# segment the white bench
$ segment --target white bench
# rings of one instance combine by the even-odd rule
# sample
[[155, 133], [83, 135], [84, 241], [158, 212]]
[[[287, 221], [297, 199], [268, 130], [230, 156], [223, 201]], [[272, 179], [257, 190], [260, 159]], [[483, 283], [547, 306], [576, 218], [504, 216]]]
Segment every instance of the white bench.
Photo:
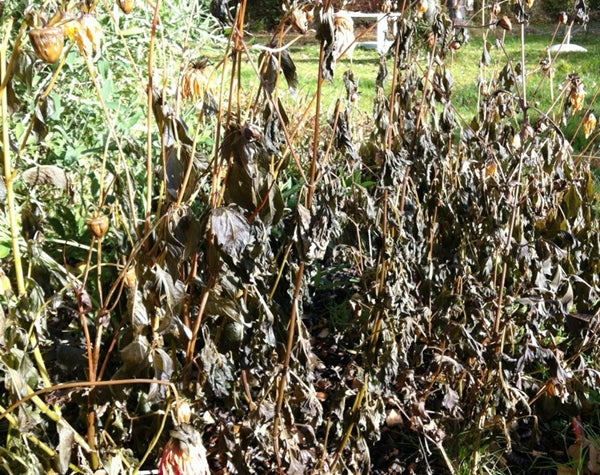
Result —
[[[396, 19], [401, 16], [400, 13], [371, 13], [353, 12], [347, 11], [348, 15], [353, 19], [368, 20], [373, 20], [377, 22], [376, 29], [376, 41], [357, 42], [357, 46], [366, 48], [375, 49], [380, 53], [384, 53], [388, 49], [392, 42], [393, 41], [387, 39], [388, 25], [388, 19], [391, 18]], [[394, 36], [396, 33], [396, 23], [394, 20]]]

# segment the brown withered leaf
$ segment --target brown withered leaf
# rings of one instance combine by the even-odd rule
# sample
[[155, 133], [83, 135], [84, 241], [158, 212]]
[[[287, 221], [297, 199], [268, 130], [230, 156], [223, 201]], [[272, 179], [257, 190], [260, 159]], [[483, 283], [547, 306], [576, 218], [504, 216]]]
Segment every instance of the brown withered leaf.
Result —
[[335, 66], [334, 43], [334, 39], [335, 35], [334, 30], [334, 17], [333, 6], [331, 5], [325, 10], [321, 6], [317, 13], [317, 25], [315, 38], [320, 41], [323, 49], [323, 58], [321, 66], [322, 74], [321, 72], [322, 78], [329, 81], [333, 80]]
[[217, 208], [212, 211], [210, 223], [211, 231], [215, 237], [217, 243], [220, 247], [222, 251], [232, 258], [234, 262], [239, 261], [246, 247], [251, 241], [250, 226], [248, 221], [240, 207], [231, 204], [230, 206]]

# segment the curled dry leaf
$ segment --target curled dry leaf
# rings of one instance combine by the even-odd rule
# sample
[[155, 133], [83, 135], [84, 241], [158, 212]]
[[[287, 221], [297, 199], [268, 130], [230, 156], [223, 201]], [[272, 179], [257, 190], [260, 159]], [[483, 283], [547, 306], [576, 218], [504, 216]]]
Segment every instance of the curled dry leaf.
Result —
[[322, 78], [326, 80], [332, 80], [334, 75], [335, 63], [336, 59], [334, 53], [334, 42], [335, 38], [334, 27], [334, 18], [333, 7], [330, 3], [328, 8], [326, 10], [321, 6], [317, 9], [316, 22], [317, 21], [315, 38], [321, 42], [323, 50], [323, 60], [321, 66]]
[[308, 12], [304, 9], [296, 8], [287, 14], [286, 20], [297, 32], [301, 34], [305, 34], [308, 30], [309, 22]]

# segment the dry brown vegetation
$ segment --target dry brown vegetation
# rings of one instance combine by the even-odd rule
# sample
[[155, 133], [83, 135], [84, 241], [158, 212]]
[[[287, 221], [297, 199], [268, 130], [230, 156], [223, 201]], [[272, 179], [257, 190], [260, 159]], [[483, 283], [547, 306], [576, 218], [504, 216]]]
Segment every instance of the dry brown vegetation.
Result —
[[[267, 45], [246, 36], [245, 0], [221, 26], [194, 5], [158, 3], [116, 7], [105, 2], [4, 9], [0, 54], [2, 169], [0, 220], [0, 376], [0, 470], [9, 473], [132, 473], [175, 465], [184, 473], [475, 473], [523, 472], [597, 473], [600, 249], [595, 182], [588, 163], [596, 149], [595, 98], [576, 70], [566, 77], [548, 112], [534, 103], [524, 56], [529, 3], [521, 0], [502, 7], [484, 38], [474, 117], [466, 120], [456, 114], [453, 77], [447, 64], [465, 37], [443, 11], [427, 23], [413, 4], [401, 2], [398, 35], [378, 66], [371, 118], [356, 136], [353, 105], [358, 79], [350, 68], [340, 69], [334, 57], [334, 10], [327, 0], [314, 11], [319, 47], [316, 94], [294, 99], [298, 78], [293, 56], [280, 40], [290, 33], [292, 19], [312, 2], [287, 2], [288, 10]], [[490, 73], [492, 41], [502, 53], [504, 14], [519, 34], [522, 55]], [[325, 81], [342, 77], [344, 92], [325, 110]], [[583, 130], [587, 143], [575, 154], [565, 132], [566, 126]], [[59, 28], [37, 45], [30, 31]], [[540, 88], [548, 87], [552, 60], [540, 73]], [[244, 81], [249, 68], [260, 81]]]

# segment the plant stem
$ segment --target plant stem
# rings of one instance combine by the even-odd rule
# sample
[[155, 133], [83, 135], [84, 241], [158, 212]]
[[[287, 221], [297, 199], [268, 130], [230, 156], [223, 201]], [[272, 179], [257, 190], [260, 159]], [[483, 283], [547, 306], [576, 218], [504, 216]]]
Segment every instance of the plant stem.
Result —
[[[7, 209], [9, 222], [17, 289], [18, 296], [25, 295], [25, 282], [20, 250], [19, 245], [19, 233], [13, 184], [15, 176], [15, 171], [13, 171], [10, 156], [10, 152], [8, 128], [8, 117], [7, 94], [6, 86], [1, 88], [0, 95], [0, 113], [2, 125], [3, 161], [4, 176], [6, 192]], [[7, 77], [6, 64], [6, 56], [10, 31], [12, 27], [12, 18], [5, 25], [3, 36], [3, 40], [0, 50], [0, 83], [4, 84]]]
[[[24, 435], [31, 443], [37, 447], [47, 455], [50, 459], [54, 459], [57, 455], [55, 451], [39, 439], [30, 433], [31, 432], [24, 431], [22, 435]], [[11, 414], [8, 412], [5, 417], [10, 424], [15, 427], [19, 427], [19, 423], [17, 419]], [[69, 468], [75, 473], [83, 473], [79, 468], [74, 465], [70, 463]], [[0, 405], [0, 413], [6, 413], [6, 409]]]
[[[151, 378], [133, 378], [129, 379], [101, 381], [93, 382], [89, 381], [61, 383], [35, 391], [28, 388], [28, 395], [21, 398], [6, 409], [0, 412], [0, 420], [6, 418], [16, 409], [29, 400], [33, 400], [36, 405], [45, 414], [55, 421], [59, 420], [60, 416], [54, 413], [39, 397], [41, 395], [63, 390], [89, 388], [102, 386], [106, 387], [141, 384], [155, 384], [167, 386], [173, 391], [176, 406], [179, 406], [179, 396], [175, 385], [169, 381], [160, 380]], [[87, 443], [83, 441], [83, 448], [87, 448]]]
[[160, 0], [156, 0], [154, 7], [150, 36], [148, 56], [148, 78], [147, 101], [147, 111], [146, 124], [147, 128], [146, 141], [146, 194], [145, 217], [145, 232], [147, 232], [150, 226], [150, 217], [152, 209], [153, 188], [152, 190], [153, 179], [152, 146], [151, 121], [153, 101], [153, 70], [154, 46], [158, 21], [158, 13], [160, 4]]
[[[297, 322], [298, 306], [299, 297], [302, 284], [305, 267], [305, 263], [302, 259], [298, 266], [292, 302], [292, 306], [288, 328], [288, 335], [283, 365], [280, 378], [277, 396], [273, 429], [273, 437], [275, 457], [278, 466], [281, 470], [281, 460], [279, 452], [279, 427], [284, 397], [286, 390], [292, 352]], [[323, 81], [322, 78], [322, 67], [324, 56], [324, 46], [321, 42], [319, 58], [319, 62], [314, 125], [313, 144], [308, 187], [305, 203], [306, 208], [311, 211], [315, 187], [315, 182], [319, 145], [320, 119], [321, 93]], [[326, 1], [322, 8], [324, 12], [329, 6], [330, 1]]]

